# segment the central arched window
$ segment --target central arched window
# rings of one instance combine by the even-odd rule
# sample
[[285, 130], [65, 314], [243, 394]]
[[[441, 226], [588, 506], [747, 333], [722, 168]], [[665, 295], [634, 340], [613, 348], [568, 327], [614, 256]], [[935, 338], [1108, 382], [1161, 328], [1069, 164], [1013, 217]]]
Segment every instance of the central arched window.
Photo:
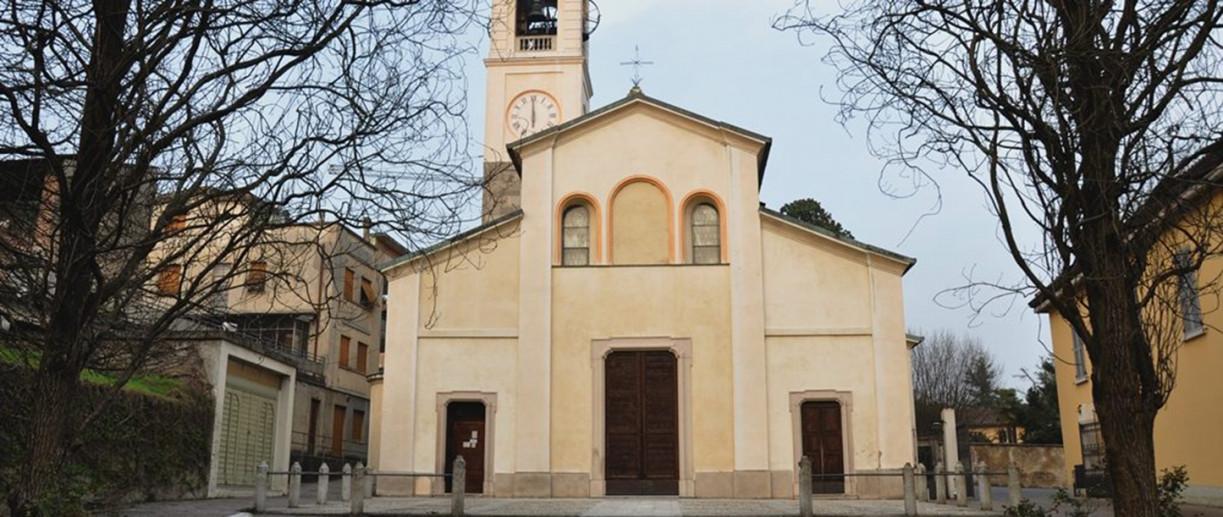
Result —
[[562, 251], [561, 264], [567, 266], [585, 266], [590, 264], [591, 233], [590, 212], [587, 206], [579, 204], [567, 208], [563, 213], [562, 224]]
[[720, 217], [717, 209], [712, 203], [702, 202], [693, 207], [690, 217], [691, 253], [692, 264], [721, 264], [721, 238]]

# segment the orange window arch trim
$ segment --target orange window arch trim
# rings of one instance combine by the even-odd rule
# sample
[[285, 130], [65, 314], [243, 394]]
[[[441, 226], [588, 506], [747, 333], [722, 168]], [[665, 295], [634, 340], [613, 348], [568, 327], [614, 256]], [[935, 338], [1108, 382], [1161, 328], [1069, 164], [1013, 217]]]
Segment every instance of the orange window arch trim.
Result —
[[609, 244], [608, 257], [608, 262], [612, 263], [614, 258], [611, 251], [611, 244], [613, 240], [613, 213], [615, 199], [624, 188], [634, 183], [643, 182], [652, 184], [662, 192], [666, 200], [668, 253], [668, 263], [676, 264], [675, 217], [675, 209], [674, 198], [669, 188], [661, 181], [654, 177], [646, 175], [633, 175], [623, 179], [612, 189], [607, 202], [609, 209], [607, 239]]
[[563, 196], [556, 206], [554, 224], [554, 265], [560, 265], [562, 261], [563, 241], [564, 237], [563, 219], [565, 211], [572, 206], [579, 204], [586, 204], [591, 209], [591, 222], [590, 220], [592, 247], [590, 264], [594, 265], [602, 263], [602, 215], [600, 205], [594, 196], [586, 192], [570, 192]]
[[725, 264], [729, 263], [729, 258], [727, 242], [727, 213], [725, 201], [713, 191], [705, 189], [697, 189], [686, 194], [681, 204], [680, 241], [684, 247], [684, 262], [688, 263], [692, 259], [691, 252], [687, 243], [689, 222], [689, 212], [692, 206], [701, 202], [711, 202], [718, 211], [720, 231], [720, 246], [721, 262]]

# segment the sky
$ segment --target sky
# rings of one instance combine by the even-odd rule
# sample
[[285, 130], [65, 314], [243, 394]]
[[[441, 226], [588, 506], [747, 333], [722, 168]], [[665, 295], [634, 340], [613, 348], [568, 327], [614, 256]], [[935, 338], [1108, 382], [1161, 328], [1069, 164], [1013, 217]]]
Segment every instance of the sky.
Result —
[[[632, 59], [637, 46], [643, 59], [657, 63], [642, 70], [644, 92], [652, 97], [774, 138], [760, 199], [775, 210], [795, 198], [814, 197], [859, 240], [917, 258], [917, 264], [904, 279], [906, 323], [913, 332], [941, 328], [978, 337], [1003, 366], [1003, 385], [1024, 389], [1029, 383], [1018, 377], [1021, 368], [1031, 369], [1049, 349], [1047, 319], [1030, 311], [1024, 299], [976, 316], [967, 308], [951, 308], [940, 292], [963, 285], [966, 273], [993, 280], [1017, 281], [1020, 273], [1001, 242], [997, 219], [987, 211], [985, 194], [962, 172], [950, 170], [934, 174], [939, 187], [923, 186], [904, 199], [891, 196], [884, 189], [910, 191], [912, 186], [893, 172], [881, 176], [883, 162], [871, 155], [865, 128], [836, 122], [836, 70], [821, 60], [827, 50], [826, 40], [805, 47], [794, 34], [773, 29], [770, 21], [793, 5], [795, 0], [601, 0], [602, 23], [591, 37], [589, 63], [594, 90], [592, 110], [615, 101], [629, 93], [633, 69], [619, 64]], [[473, 56], [468, 62], [470, 128], [477, 132], [483, 127], [485, 79], [483, 62]]]

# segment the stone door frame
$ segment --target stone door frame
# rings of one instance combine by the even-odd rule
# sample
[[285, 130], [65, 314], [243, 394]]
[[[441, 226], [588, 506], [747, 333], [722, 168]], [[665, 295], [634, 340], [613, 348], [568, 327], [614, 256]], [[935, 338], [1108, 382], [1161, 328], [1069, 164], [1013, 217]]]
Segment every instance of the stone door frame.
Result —
[[590, 486], [590, 497], [604, 497], [606, 493], [605, 465], [606, 447], [605, 373], [607, 356], [616, 351], [668, 351], [675, 355], [677, 360], [678, 399], [679, 471], [679, 497], [695, 497], [695, 478], [692, 454], [692, 409], [691, 398], [692, 376], [692, 339], [683, 338], [655, 337], [651, 338], [617, 338], [592, 340], [591, 359], [593, 385], [592, 466]]
[[[497, 398], [495, 393], [468, 391], [438, 392], [436, 401], [437, 427], [435, 457], [435, 473], [444, 475], [445, 469], [447, 436], [449, 424], [448, 417], [448, 405], [452, 402], [474, 402], [483, 403], [485, 410], [485, 438], [483, 496], [494, 495], [495, 421]], [[444, 495], [444, 482], [436, 481], [432, 483], [431, 494], [436, 495]]]
[[[791, 392], [789, 396], [789, 406], [792, 424], [793, 455], [792, 456], [793, 493], [796, 497], [799, 493], [798, 483], [799, 475], [798, 463], [802, 456], [802, 414], [801, 407], [806, 402], [836, 402], [840, 406], [844, 471], [847, 475], [854, 472], [852, 419], [852, 392], [832, 390], [808, 390], [799, 392]], [[858, 495], [857, 477], [846, 476], [844, 484], [845, 488], [844, 495], [851, 496]]]

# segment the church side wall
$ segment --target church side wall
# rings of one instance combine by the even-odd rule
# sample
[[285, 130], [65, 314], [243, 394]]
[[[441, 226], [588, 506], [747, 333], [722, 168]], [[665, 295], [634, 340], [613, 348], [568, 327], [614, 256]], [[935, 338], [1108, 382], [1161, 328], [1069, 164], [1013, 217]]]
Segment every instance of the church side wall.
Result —
[[[912, 458], [912, 413], [908, 353], [904, 338], [900, 266], [873, 264], [882, 260], [808, 232], [766, 219], [763, 224], [764, 288], [768, 370], [769, 458], [774, 496], [790, 496], [796, 493], [796, 464], [801, 452], [798, 412], [803, 401], [836, 401], [842, 405], [846, 471], [866, 472], [898, 469]], [[890, 478], [864, 478], [847, 481], [849, 493], [865, 497], [898, 496], [899, 481], [892, 483]]]

